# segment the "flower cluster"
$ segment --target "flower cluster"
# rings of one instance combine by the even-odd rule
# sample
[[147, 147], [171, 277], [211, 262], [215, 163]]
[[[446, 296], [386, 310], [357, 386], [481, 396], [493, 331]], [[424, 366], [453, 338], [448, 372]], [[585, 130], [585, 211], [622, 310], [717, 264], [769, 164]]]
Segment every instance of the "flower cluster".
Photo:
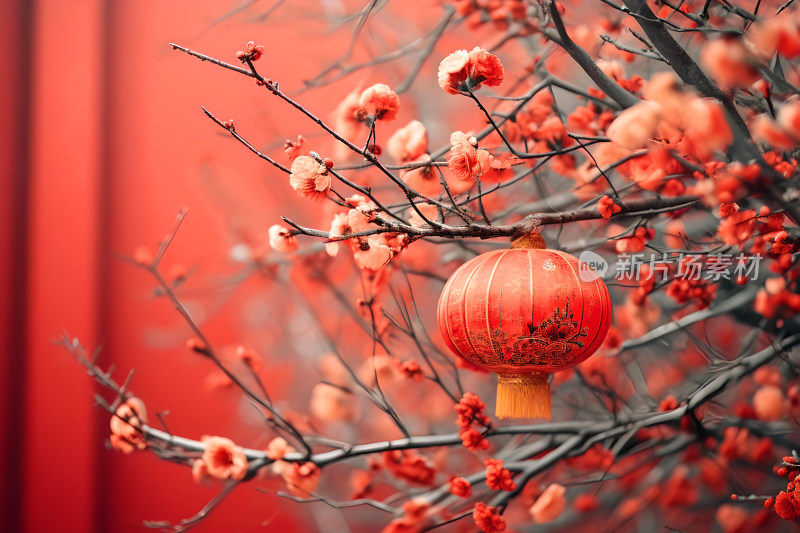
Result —
[[111, 434], [109, 438], [110, 443], [113, 448], [124, 453], [128, 454], [136, 450], [145, 450], [146, 444], [142, 426], [147, 423], [147, 419], [146, 410], [143, 402], [137, 398], [129, 398], [118, 407], [110, 420], [110, 426]]
[[472, 494], [472, 487], [469, 481], [462, 477], [454, 476], [450, 481], [450, 491], [452, 494], [462, 498], [469, 498]]
[[622, 207], [614, 202], [614, 200], [607, 195], [605, 195], [598, 201], [598, 209], [602, 216], [607, 219], [611, 218], [614, 215], [622, 211]]
[[489, 448], [489, 443], [482, 432], [472, 425], [477, 424], [488, 428], [491, 422], [488, 416], [483, 413], [486, 406], [477, 395], [467, 392], [455, 406], [456, 411], [458, 415], [456, 422], [457, 425], [462, 428], [459, 433], [463, 444], [466, 448], [474, 451], [485, 450]]
[[433, 482], [436, 472], [432, 463], [425, 457], [412, 450], [393, 450], [382, 453], [382, 465], [397, 478], [413, 483], [424, 485], [429, 485]]
[[475, 180], [490, 170], [492, 167], [493, 156], [485, 149], [479, 149], [477, 141], [474, 136], [468, 136], [460, 131], [453, 132], [450, 138], [451, 148], [447, 155], [448, 167], [455, 177], [463, 182], [470, 184]]
[[432, 505], [429, 502], [421, 498], [414, 498], [403, 504], [403, 516], [395, 519], [386, 527], [382, 530], [382, 533], [417, 533], [422, 530], [423, 522]]
[[249, 41], [246, 45], [246, 49], [243, 51], [239, 51], [236, 53], [236, 57], [243, 62], [249, 61], [254, 62], [261, 58], [266, 48], [262, 45], [256, 45], [254, 41]]
[[454, 52], [443, 59], [439, 66], [438, 75], [438, 83], [443, 90], [451, 94], [458, 94], [462, 91], [469, 91], [480, 88], [484, 83], [488, 86], [497, 86], [502, 83], [504, 76], [504, 67], [496, 56], [479, 47], [475, 47], [472, 51], [460, 50]]
[[350, 208], [348, 212], [336, 214], [332, 222], [329, 234], [332, 240], [326, 243], [326, 250], [329, 255], [334, 256], [338, 255], [339, 245], [343, 240], [351, 250], [355, 260], [360, 268], [374, 271], [383, 268], [391, 259], [404, 250], [409, 243], [408, 235], [401, 233], [389, 232], [364, 235], [343, 239], [349, 235], [374, 230], [379, 227], [373, 223], [375, 214], [378, 210], [376, 205], [361, 195], [355, 195], [346, 199], [346, 203]]
[[505, 521], [500, 515], [494, 507], [488, 506], [482, 502], [476, 502], [472, 515], [475, 523], [483, 533], [496, 533], [506, 530], [506, 525]]
[[515, 490], [517, 486], [513, 481], [510, 470], [503, 468], [503, 459], [486, 459], [484, 463], [486, 467], [486, 485], [491, 489], [497, 491], [511, 491]]

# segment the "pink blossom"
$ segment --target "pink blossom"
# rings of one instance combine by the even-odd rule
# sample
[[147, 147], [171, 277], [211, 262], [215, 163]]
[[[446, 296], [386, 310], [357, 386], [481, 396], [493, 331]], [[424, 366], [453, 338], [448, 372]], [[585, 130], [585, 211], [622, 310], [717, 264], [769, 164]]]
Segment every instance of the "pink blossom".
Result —
[[701, 63], [710, 73], [712, 78], [724, 88], [745, 87], [750, 86], [759, 79], [760, 75], [747, 50], [740, 40], [735, 38], [721, 38], [711, 40], [704, 45], [700, 54]]
[[441, 88], [451, 94], [459, 94], [462, 85], [466, 80], [471, 89], [479, 89], [483, 83], [489, 86], [496, 86], [502, 83], [504, 76], [504, 69], [502, 64], [496, 56], [479, 47], [475, 47], [472, 51], [460, 50], [453, 52], [443, 59], [439, 66], [438, 75], [438, 82]]
[[285, 253], [291, 253], [297, 250], [298, 246], [298, 242], [296, 236], [292, 235], [289, 229], [284, 226], [276, 224], [270, 227], [268, 233], [270, 246], [277, 251]]
[[661, 118], [661, 107], [658, 103], [650, 101], [643, 101], [623, 111], [607, 128], [606, 135], [617, 145], [630, 150], [635, 150], [645, 147], [650, 139], [654, 137]]
[[466, 80], [469, 75], [469, 66], [470, 58], [469, 53], [465, 50], [457, 50], [443, 59], [439, 66], [438, 73], [438, 83], [442, 89], [451, 94], [459, 94], [459, 85]]
[[299, 156], [303, 145], [304, 145], [305, 139], [299, 134], [294, 142], [290, 139], [287, 139], [284, 144], [284, 150], [288, 157], [292, 161]]
[[146, 444], [143, 432], [143, 425], [147, 423], [147, 418], [145, 406], [140, 399], [133, 397], [125, 401], [119, 406], [110, 420], [110, 425], [111, 435], [109, 438], [112, 448], [127, 454], [137, 450], [142, 450], [146, 448]]
[[360, 97], [359, 102], [360, 107], [365, 110], [367, 114], [372, 116], [379, 120], [383, 120], [390, 121], [396, 118], [399, 108], [399, 96], [385, 84], [376, 84], [363, 91]]
[[[347, 221], [347, 215], [343, 213], [339, 213], [334, 216], [329, 232], [330, 238], [341, 237], [351, 232], [350, 227]], [[338, 255], [339, 246], [341, 241], [337, 240], [333, 240], [325, 243], [326, 253], [332, 257]]]
[[428, 148], [428, 135], [425, 126], [417, 120], [413, 120], [403, 127], [397, 130], [388, 140], [387, 149], [389, 153], [393, 157], [399, 162], [405, 162], [418, 159], [425, 154]]
[[436, 197], [443, 191], [439, 172], [432, 166], [423, 163], [430, 163], [431, 159], [428, 154], [424, 154], [410, 163], [424, 164], [421, 166], [405, 170], [401, 170], [400, 175], [404, 182], [415, 191], [423, 195], [430, 197]]
[[298, 156], [292, 163], [291, 167], [290, 184], [300, 196], [313, 201], [322, 201], [326, 198], [331, 186], [331, 181], [328, 169], [324, 164], [309, 156]]
[[372, 235], [365, 239], [359, 239], [359, 247], [353, 253], [355, 260], [359, 267], [363, 269], [378, 270], [384, 267], [393, 258], [393, 252], [387, 245], [384, 238], [380, 235]]
[[566, 504], [566, 500], [564, 496], [565, 489], [562, 485], [554, 483], [548, 486], [545, 490], [539, 497], [530, 509], [530, 513], [536, 523], [547, 523], [557, 518], [565, 508]]
[[296, 451], [291, 445], [289, 445], [285, 439], [281, 437], [276, 437], [269, 443], [265, 452], [266, 456], [270, 459], [277, 461], [283, 459], [288, 453], [292, 453]]
[[196, 459], [192, 464], [192, 474], [193, 480], [197, 483], [203, 483], [208, 479], [209, 475], [208, 469], [206, 463], [201, 459]]
[[461, 131], [455, 131], [451, 136], [451, 150], [447, 153], [448, 167], [455, 177], [462, 181], [469, 182], [473, 181], [491, 169], [491, 164], [493, 157], [485, 150], [477, 148], [477, 140], [473, 137], [469, 137]]
[[218, 479], [231, 479], [240, 480], [244, 478], [247, 472], [248, 463], [246, 457], [242, 448], [235, 445], [234, 442], [227, 438], [215, 436], [203, 436], [202, 439], [206, 447], [202, 457], [209, 475]]
[[341, 422], [352, 421], [358, 417], [358, 405], [355, 397], [352, 392], [345, 391], [344, 389], [325, 383], [318, 383], [313, 387], [310, 402], [310, 409], [312, 414], [316, 417], [326, 422]]
[[779, 125], [795, 140], [800, 140], [800, 100], [796, 99], [792, 99], [781, 106], [778, 111], [777, 120]]
[[313, 463], [308, 462], [304, 463], [291, 463], [285, 464], [280, 474], [284, 481], [285, 481], [290, 492], [299, 497], [307, 497], [314, 493], [318, 487], [321, 475], [321, 470]]
[[785, 397], [780, 388], [771, 385], [767, 385], [758, 388], [753, 396], [753, 408], [758, 419], [768, 422], [777, 421], [784, 418], [784, 403]]

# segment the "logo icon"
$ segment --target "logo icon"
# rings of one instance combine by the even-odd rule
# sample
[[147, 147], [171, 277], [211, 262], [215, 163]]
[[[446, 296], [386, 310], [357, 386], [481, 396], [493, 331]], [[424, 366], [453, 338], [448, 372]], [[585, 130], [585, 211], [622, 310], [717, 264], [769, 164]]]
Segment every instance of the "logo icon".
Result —
[[588, 250], [582, 252], [579, 256], [579, 276], [582, 281], [586, 282], [590, 282], [599, 278], [603, 278], [608, 270], [608, 263], [603, 257], [596, 253]]

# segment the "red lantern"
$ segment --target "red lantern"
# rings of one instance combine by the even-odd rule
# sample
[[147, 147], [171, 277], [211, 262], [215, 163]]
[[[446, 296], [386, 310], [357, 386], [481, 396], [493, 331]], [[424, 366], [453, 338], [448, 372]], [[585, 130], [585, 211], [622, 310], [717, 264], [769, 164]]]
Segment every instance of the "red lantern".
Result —
[[599, 348], [610, 326], [612, 311], [609, 294], [604, 282], [589, 266], [570, 254], [548, 249], [516, 248], [485, 253], [465, 263], [449, 279], [439, 300], [438, 320], [445, 342], [452, 351], [470, 363], [498, 374], [496, 417], [550, 418], [549, 374], [572, 367], [587, 358]]

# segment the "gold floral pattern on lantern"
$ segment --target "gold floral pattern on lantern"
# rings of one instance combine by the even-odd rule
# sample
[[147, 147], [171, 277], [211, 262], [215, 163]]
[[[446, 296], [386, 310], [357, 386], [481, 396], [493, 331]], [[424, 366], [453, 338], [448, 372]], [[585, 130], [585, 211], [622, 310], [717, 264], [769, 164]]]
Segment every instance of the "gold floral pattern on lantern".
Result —
[[584, 348], [584, 340], [589, 334], [589, 328], [580, 329], [568, 299], [563, 309], [559, 308], [555, 309], [552, 315], [535, 326], [528, 324], [528, 334], [518, 335], [510, 353], [506, 354], [504, 348], [509, 346], [509, 334], [501, 328], [494, 328], [488, 336], [482, 333], [474, 333], [470, 339], [476, 350], [474, 354], [474, 363], [486, 365], [569, 365], [572, 361], [571, 353], [576, 348]]

